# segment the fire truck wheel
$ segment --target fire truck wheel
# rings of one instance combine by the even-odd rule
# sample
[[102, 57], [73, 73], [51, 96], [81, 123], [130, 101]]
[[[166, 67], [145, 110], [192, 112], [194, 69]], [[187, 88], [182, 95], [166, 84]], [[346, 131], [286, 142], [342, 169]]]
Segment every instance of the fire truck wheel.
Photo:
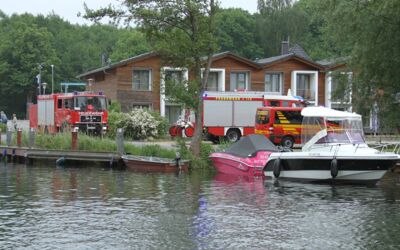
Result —
[[193, 137], [194, 133], [194, 128], [192, 127], [188, 127], [185, 129], [185, 133], [186, 137]]
[[283, 137], [281, 141], [281, 145], [286, 148], [293, 148], [294, 144], [294, 140], [293, 138], [289, 136], [284, 136], [286, 137]]
[[227, 141], [231, 142], [235, 142], [239, 140], [241, 136], [240, 131], [237, 129], [229, 129], [227, 133], [226, 132], [226, 137]]

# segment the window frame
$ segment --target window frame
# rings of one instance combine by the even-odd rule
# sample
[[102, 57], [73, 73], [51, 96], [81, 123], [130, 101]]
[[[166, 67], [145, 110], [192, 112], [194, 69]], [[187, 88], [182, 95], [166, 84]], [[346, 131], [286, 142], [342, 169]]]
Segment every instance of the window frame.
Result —
[[[250, 88], [250, 75], [251, 77], [250, 71], [242, 70], [232, 70], [230, 73], [230, 89], [231, 91], [240, 90], [249, 90]], [[238, 86], [238, 74], [245, 74], [245, 85], [244, 89], [239, 89]], [[237, 85], [233, 86], [234, 83], [232, 81], [232, 75], [235, 75], [236, 83], [236, 84]]]
[[[132, 69], [132, 90], [135, 91], [152, 91], [152, 85], [153, 79], [152, 72], [153, 72], [152, 68], [147, 68], [135, 67], [133, 68]], [[137, 89], [135, 88], [134, 75], [135, 71], [148, 71], [149, 75], [148, 89]]]
[[[264, 91], [269, 94], [275, 94], [282, 95], [283, 91], [283, 82], [284, 74], [283, 72], [275, 71], [265, 71], [264, 76]], [[267, 91], [267, 75], [278, 75], [279, 77], [278, 82], [279, 80], [279, 90], [278, 92], [274, 91]]]

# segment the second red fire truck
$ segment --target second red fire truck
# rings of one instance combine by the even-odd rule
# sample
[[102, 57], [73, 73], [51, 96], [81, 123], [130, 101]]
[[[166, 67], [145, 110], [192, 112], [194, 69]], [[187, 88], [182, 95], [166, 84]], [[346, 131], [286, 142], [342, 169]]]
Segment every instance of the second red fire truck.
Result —
[[75, 92], [73, 93], [61, 93], [37, 96], [37, 104], [31, 105], [29, 112], [30, 118], [30, 127], [45, 132], [54, 133], [69, 129], [73, 129], [96, 134], [104, 133], [108, 129], [107, 119], [108, 121], [107, 102], [106, 96], [102, 93], [86, 92]]
[[[203, 98], [203, 129], [207, 138], [213, 142], [217, 142], [223, 137], [229, 141], [234, 142], [240, 139], [241, 136], [245, 136], [249, 134], [254, 134], [255, 126], [255, 117], [257, 108], [262, 107], [278, 106], [281, 107], [301, 107], [305, 105], [302, 98], [289, 95], [269, 95], [264, 92], [242, 91], [244, 92], [213, 92], [209, 91], [204, 93]], [[193, 128], [189, 126], [189, 128], [185, 128], [181, 126], [185, 134], [189, 137], [192, 135]], [[185, 133], [186, 129], [191, 133]], [[175, 134], [170, 130], [171, 135]]]

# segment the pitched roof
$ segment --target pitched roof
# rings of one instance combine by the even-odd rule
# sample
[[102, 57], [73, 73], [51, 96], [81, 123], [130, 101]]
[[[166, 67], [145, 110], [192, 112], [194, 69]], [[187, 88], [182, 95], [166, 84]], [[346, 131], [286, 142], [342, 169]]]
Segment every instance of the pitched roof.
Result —
[[[231, 57], [246, 64], [255, 68], [260, 68], [260, 65], [257, 63], [253, 61], [238, 55], [234, 53], [229, 51], [227, 51], [223, 52], [217, 53], [213, 55], [213, 60], [217, 60], [221, 58], [227, 57]], [[206, 57], [201, 58], [204, 60], [206, 60]]]
[[300, 45], [296, 43], [297, 44], [293, 44], [295, 45], [289, 49], [289, 53], [292, 53], [300, 57], [304, 58], [308, 60], [312, 60], [311, 58]]
[[137, 61], [154, 56], [158, 55], [158, 53], [154, 52], [148, 52], [132, 57], [128, 58], [112, 64], [99, 68], [91, 70], [76, 76], [78, 78], [79, 78], [96, 73], [101, 72], [108, 69], [112, 69], [117, 67], [121, 65], [124, 65], [131, 62]]
[[293, 53], [289, 53], [291, 54], [287, 54], [271, 57], [261, 59], [257, 59], [256, 61], [258, 64], [262, 64], [263, 65], [278, 61], [280, 61], [280, 60], [288, 58], [294, 55]]
[[322, 70], [324, 69], [324, 66], [318, 63], [313, 61], [310, 59], [305, 58], [293, 53], [288, 53], [290, 54], [285, 54], [283, 55], [266, 58], [257, 60], [256, 62], [261, 66], [264, 67], [273, 65], [277, 63], [285, 61], [291, 59], [295, 59], [306, 64], [319, 69]]
[[348, 61], [352, 58], [349, 56], [344, 56], [346, 57], [342, 57], [327, 59], [323, 59], [316, 62], [322, 65], [328, 69], [328, 70], [334, 68], [346, 65], [347, 61]]
[[[99, 68], [88, 71], [77, 76], [75, 77], [80, 78], [89, 75], [104, 71], [105, 70], [112, 69], [122, 65], [124, 65], [128, 63], [137, 61], [154, 56], [159, 55], [157, 52], [149, 52], [142, 54], [122, 60], [118, 62]], [[231, 57], [255, 68], [259, 68], [261, 66], [260, 65], [246, 58], [240, 56], [228, 51], [223, 52], [217, 53], [213, 55], [213, 60], [217, 60], [224, 57]], [[202, 60], [206, 60], [206, 57], [202, 57]]]

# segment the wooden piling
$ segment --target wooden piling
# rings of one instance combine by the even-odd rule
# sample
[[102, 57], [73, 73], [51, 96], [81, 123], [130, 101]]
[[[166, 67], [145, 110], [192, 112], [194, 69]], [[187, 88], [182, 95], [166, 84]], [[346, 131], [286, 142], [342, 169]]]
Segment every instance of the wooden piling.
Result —
[[71, 149], [73, 150], [77, 150], [78, 146], [77, 148], [78, 142], [78, 131], [74, 129], [71, 133], [72, 137], [71, 144]]
[[125, 153], [124, 150], [124, 137], [123, 139], [124, 135], [123, 136], [124, 132], [123, 128], [118, 128], [117, 131], [116, 138], [117, 152], [121, 155], [123, 155]]
[[12, 131], [10, 130], [7, 131], [6, 142], [8, 147], [12, 146], [11, 145], [12, 137]]
[[22, 146], [22, 132], [21, 128], [18, 128], [17, 133], [17, 146], [20, 147]]

